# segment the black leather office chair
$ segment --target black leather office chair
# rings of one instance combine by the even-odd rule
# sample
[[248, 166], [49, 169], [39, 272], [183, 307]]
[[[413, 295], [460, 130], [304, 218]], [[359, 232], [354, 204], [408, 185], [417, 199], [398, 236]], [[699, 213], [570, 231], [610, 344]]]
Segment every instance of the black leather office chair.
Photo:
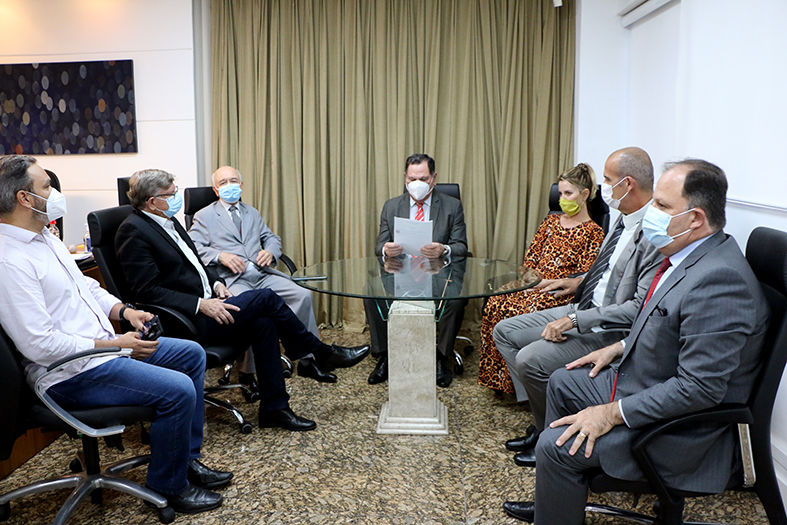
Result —
[[[599, 185], [595, 198], [588, 202], [588, 212], [592, 220], [602, 227], [605, 234], [609, 231], [609, 207], [601, 197], [601, 186]], [[549, 198], [549, 214], [558, 213], [562, 213], [559, 202], [560, 196], [558, 183], [553, 183], [550, 189]]]
[[[102, 504], [102, 488], [111, 488], [142, 499], [157, 506], [161, 523], [171, 523], [176, 515], [163, 496], [120, 476], [124, 472], [150, 462], [150, 455], [132, 457], [101, 468], [97, 438], [104, 436], [120, 436], [126, 425], [155, 419], [155, 408], [139, 406], [123, 406], [70, 409], [66, 410], [59, 406], [39, 387], [41, 379], [37, 382], [36, 394], [27, 386], [19, 354], [8, 335], [0, 327], [0, 428], [0, 460], [7, 459], [11, 454], [16, 439], [30, 429], [38, 428], [67, 432], [72, 438], [81, 437], [82, 450], [71, 464], [71, 469], [74, 473], [33, 483], [0, 496], [0, 521], [8, 520], [11, 512], [10, 501], [33, 494], [66, 488], [73, 489], [53, 521], [53, 525], [65, 524], [76, 507], [90, 494], [93, 503]], [[45, 375], [49, 375], [75, 360], [118, 354], [130, 355], [130, 351], [117, 348], [104, 348], [84, 352], [58, 361], [49, 366]]]
[[[435, 191], [455, 198], [461, 201], [460, 192], [460, 187], [458, 183], [435, 183]], [[468, 356], [473, 352], [474, 348], [473, 342], [468, 338], [463, 336], [457, 336], [455, 340], [464, 342], [465, 344], [463, 351], [466, 357]], [[458, 352], [454, 351], [455, 373], [458, 375], [463, 375], [464, 371], [464, 365], [462, 356]], [[468, 256], [472, 258], [472, 253], [468, 252]]]
[[771, 450], [771, 418], [775, 399], [787, 360], [787, 254], [787, 233], [759, 226], [750, 235], [746, 251], [746, 257], [761, 285], [771, 309], [771, 319], [763, 352], [763, 363], [749, 400], [746, 404], [723, 405], [657, 424], [642, 432], [632, 445], [633, 455], [647, 478], [647, 482], [630, 482], [609, 477], [599, 469], [589, 474], [589, 487], [594, 492], [632, 492], [638, 494], [656, 494], [658, 499], [654, 507], [655, 517], [603, 505], [593, 504], [586, 505], [586, 511], [615, 516], [645, 524], [679, 525], [683, 523], [684, 498], [689, 497], [706, 496], [707, 494], [675, 490], [666, 486], [648, 456], [647, 445], [653, 438], [664, 432], [674, 433], [680, 426], [690, 426], [697, 423], [714, 422], [738, 426], [745, 435], [750, 431], [751, 455], [756, 479], [731, 479], [727, 490], [752, 490], [757, 494], [764, 507], [771, 524], [786, 525], [787, 519], [774, 469]]
[[[59, 179], [55, 173], [47, 169], [45, 171], [50, 178], [50, 182], [51, 186], [57, 190], [62, 193], [61, 186]], [[56, 220], [56, 225], [58, 229], [59, 233], [59, 238], [63, 241], [63, 219], [61, 218]]]
[[118, 204], [120, 206], [129, 205], [131, 204], [127, 194], [130, 188], [129, 183], [130, 177], [118, 177], [117, 180]]
[[[126, 302], [132, 302], [133, 295], [116, 255], [114, 244], [116, 233], [122, 222], [134, 211], [130, 205], [90, 212], [87, 216], [93, 245], [93, 253], [108, 292]], [[156, 314], [161, 320], [166, 336], [195, 340], [199, 342], [196, 328], [191, 320], [178, 311], [163, 306], [138, 303], [140, 309]], [[253, 427], [231, 403], [218, 399], [212, 395], [220, 391], [235, 388], [241, 389], [248, 402], [258, 401], [258, 394], [253, 394], [247, 386], [238, 384], [226, 384], [215, 387], [205, 387], [204, 402], [227, 411], [236, 419], [243, 434], [251, 433]], [[203, 346], [206, 353], [208, 369], [222, 367], [234, 361], [244, 350], [231, 345], [221, 346]]]

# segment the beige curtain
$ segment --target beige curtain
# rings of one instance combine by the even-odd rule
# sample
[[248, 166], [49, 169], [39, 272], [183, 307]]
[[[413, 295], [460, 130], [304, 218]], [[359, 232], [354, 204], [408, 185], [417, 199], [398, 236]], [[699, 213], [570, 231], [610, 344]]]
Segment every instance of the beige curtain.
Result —
[[[211, 0], [211, 56], [213, 103], [213, 168], [229, 163], [244, 173], [244, 200], [258, 208], [272, 229], [282, 237], [285, 251], [300, 266], [330, 260], [371, 255], [383, 202], [403, 191], [403, 163], [408, 154], [424, 151], [436, 159], [439, 182], [459, 182], [466, 214], [470, 249], [476, 257], [503, 258], [520, 264], [525, 247], [546, 213], [548, 188], [560, 171], [572, 165], [575, 22], [574, 0], [556, 9], [551, 0]], [[361, 326], [364, 322], [359, 300], [318, 299], [318, 321]]]

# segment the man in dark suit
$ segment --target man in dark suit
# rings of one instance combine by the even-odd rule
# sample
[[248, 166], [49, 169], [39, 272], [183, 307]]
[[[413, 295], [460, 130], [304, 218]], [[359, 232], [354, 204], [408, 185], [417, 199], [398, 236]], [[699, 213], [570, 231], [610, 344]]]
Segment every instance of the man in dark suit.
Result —
[[[408, 192], [385, 202], [381, 215], [379, 232], [375, 248], [375, 255], [388, 259], [402, 255], [403, 247], [393, 241], [394, 222], [396, 217], [432, 221], [432, 242], [420, 248], [422, 255], [430, 259], [466, 257], [468, 249], [463, 208], [460, 200], [433, 191], [436, 183], [435, 160], [425, 154], [414, 154], [407, 158], [405, 164], [404, 182]], [[448, 387], [453, 379], [447, 363], [447, 358], [453, 351], [454, 342], [463, 319], [466, 300], [445, 301], [443, 315], [437, 325], [437, 386]], [[387, 339], [386, 320], [389, 306], [388, 302], [365, 299], [364, 305], [370, 329], [372, 352], [381, 356], [376, 367], [369, 377], [368, 383], [375, 384], [386, 381], [388, 376]]]
[[169, 307], [181, 312], [193, 321], [199, 332], [200, 341], [207, 345], [232, 343], [244, 348], [252, 346], [260, 388], [259, 427], [280, 427], [295, 431], [315, 429], [316, 423], [293, 413], [289, 406], [280, 359], [279, 340], [284, 344], [286, 354], [296, 360], [312, 353], [322, 369], [353, 366], [368, 354], [368, 346], [348, 348], [325, 344], [307, 330], [281, 298], [270, 289], [252, 290], [234, 296], [213, 270], [204, 266], [191, 239], [174, 216], [181, 207], [182, 202], [172, 174], [159, 170], [144, 170], [134, 174], [130, 180], [129, 198], [136, 211], [118, 229], [115, 244], [120, 262], [137, 301]]
[[[668, 165], [654, 192], [654, 203], [643, 219], [643, 230], [649, 241], [665, 256], [626, 339], [574, 361], [552, 375], [548, 387], [546, 421], [550, 422], [536, 445], [537, 470], [535, 502], [505, 502], [504, 510], [517, 518], [540, 524], [582, 524], [587, 496], [585, 470], [599, 467], [612, 477], [627, 480], [645, 479], [630, 452], [632, 442], [642, 426], [724, 403], [746, 403], [760, 363], [760, 354], [770, 313], [757, 280], [733, 238], [724, 233], [727, 180], [722, 170], [706, 161], [691, 159]], [[649, 449], [656, 467], [669, 487], [682, 490], [720, 493], [741, 464], [735, 431], [728, 425], [707, 424], [681, 429], [655, 440]], [[617, 366], [605, 368], [619, 358]]]

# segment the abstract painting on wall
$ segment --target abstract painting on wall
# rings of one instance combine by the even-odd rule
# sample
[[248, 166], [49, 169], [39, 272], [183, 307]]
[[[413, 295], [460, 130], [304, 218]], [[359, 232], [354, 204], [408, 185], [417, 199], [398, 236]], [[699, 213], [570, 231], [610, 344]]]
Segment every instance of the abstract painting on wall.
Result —
[[137, 152], [137, 141], [132, 60], [19, 64], [0, 65], [0, 154], [29, 154], [33, 155], [54, 154], [129, 153]]

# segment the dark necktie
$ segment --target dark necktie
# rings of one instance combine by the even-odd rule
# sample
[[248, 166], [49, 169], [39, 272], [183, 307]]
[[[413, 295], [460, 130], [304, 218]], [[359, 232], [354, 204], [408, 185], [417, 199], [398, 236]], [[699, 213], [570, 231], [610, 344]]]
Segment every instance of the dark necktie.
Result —
[[241, 227], [241, 220], [238, 209], [236, 205], [232, 205], [229, 209], [232, 220], [238, 230], [239, 234], [243, 233], [242, 232]]
[[609, 261], [614, 251], [624, 229], [624, 224], [621, 217], [603, 249], [598, 255], [590, 272], [587, 276], [580, 300], [579, 299], [578, 310], [585, 310], [591, 307], [595, 288], [609, 265]]
[[[643, 303], [643, 309], [655, 291], [656, 287], [666, 271], [671, 267], [671, 263], [668, 257], [663, 260], [663, 261], [657, 270], [647, 295]], [[616, 374], [613, 385], [610, 402], [613, 402], [615, 397], [618, 377], [617, 372]]]

